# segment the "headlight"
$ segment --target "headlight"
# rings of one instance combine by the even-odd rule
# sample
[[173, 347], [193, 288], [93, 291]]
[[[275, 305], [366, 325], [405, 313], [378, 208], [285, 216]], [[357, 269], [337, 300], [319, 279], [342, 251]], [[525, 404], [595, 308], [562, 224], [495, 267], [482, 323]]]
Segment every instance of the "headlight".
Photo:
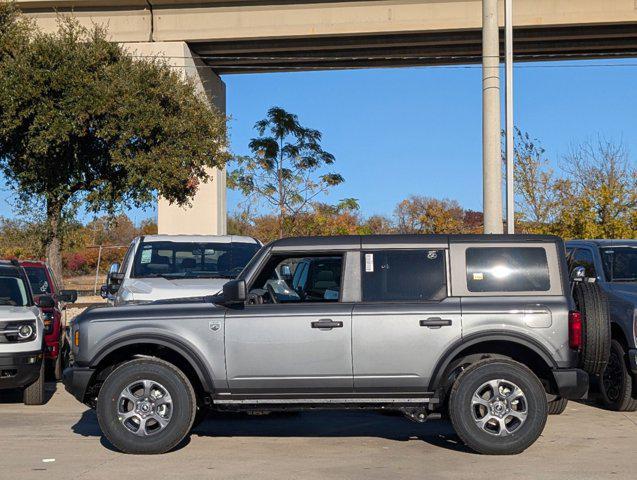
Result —
[[23, 340], [27, 340], [32, 337], [34, 333], [34, 329], [31, 325], [27, 324], [24, 324], [19, 327], [18, 331], [18, 335], [19, 339]]
[[19, 321], [17, 322], [10, 322], [3, 324], [5, 325], [0, 324], [0, 343], [26, 342], [34, 340], [37, 336], [35, 322], [31, 321]]

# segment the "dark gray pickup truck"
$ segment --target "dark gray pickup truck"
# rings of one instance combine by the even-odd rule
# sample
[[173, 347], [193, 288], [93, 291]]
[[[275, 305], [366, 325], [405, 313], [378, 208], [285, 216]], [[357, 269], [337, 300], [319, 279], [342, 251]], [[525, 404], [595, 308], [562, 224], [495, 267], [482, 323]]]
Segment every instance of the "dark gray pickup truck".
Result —
[[610, 409], [620, 411], [637, 411], [637, 240], [575, 240], [567, 242], [569, 269], [573, 278], [586, 282], [594, 282], [604, 294], [608, 303], [610, 322], [610, 329], [607, 333], [607, 340], [609, 349], [608, 364], [601, 375], [600, 388], [603, 402]]
[[237, 279], [226, 284], [221, 295], [200, 298], [160, 301], [144, 305], [92, 308], [77, 317], [71, 326], [72, 366], [63, 373], [66, 387], [77, 399], [97, 409], [99, 423], [109, 442], [126, 453], [162, 453], [178, 445], [207, 409], [263, 411], [326, 408], [399, 409], [412, 420], [421, 422], [432, 416], [448, 415], [460, 438], [472, 449], [487, 454], [517, 454], [531, 445], [542, 432], [552, 402], [586, 395], [589, 377], [581, 368], [582, 333], [581, 316], [573, 310], [564, 246], [560, 238], [548, 236], [498, 236], [398, 235], [394, 236], [351, 236], [283, 239], [262, 247]]

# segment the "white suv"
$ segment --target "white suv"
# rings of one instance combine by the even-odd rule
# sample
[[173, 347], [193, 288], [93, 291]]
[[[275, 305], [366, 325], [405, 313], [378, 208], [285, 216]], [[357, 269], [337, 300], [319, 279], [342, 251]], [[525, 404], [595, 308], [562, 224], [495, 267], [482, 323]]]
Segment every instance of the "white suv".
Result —
[[[25, 271], [15, 262], [0, 261], [0, 389], [23, 389], [23, 400], [26, 405], [41, 405], [44, 401], [43, 322], [40, 310], [34, 302]], [[41, 296], [38, 301], [41, 307], [53, 307], [53, 299], [48, 296]]]
[[219, 293], [226, 282], [236, 277], [260, 248], [262, 243], [251, 237], [238, 236], [170, 235], [151, 235], [134, 238], [121, 264], [112, 264], [106, 285], [102, 287], [102, 296], [115, 305], [129, 304], [168, 299], [205, 296]]

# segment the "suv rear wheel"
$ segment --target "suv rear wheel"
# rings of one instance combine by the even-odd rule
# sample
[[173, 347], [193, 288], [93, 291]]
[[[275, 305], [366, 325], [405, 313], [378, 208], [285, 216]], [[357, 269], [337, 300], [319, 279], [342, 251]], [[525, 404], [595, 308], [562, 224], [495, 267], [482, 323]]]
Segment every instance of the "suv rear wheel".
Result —
[[568, 404], [568, 399], [558, 397], [554, 400], [548, 402], [548, 411], [549, 415], [558, 415], [562, 414], [565, 410]]
[[508, 359], [488, 359], [472, 364], [458, 376], [451, 390], [449, 400], [449, 412], [454, 429], [464, 443], [472, 449], [482, 454], [516, 454], [522, 452], [537, 440], [545, 425], [547, 418], [547, 404], [545, 390], [536, 375], [524, 365]]
[[103, 433], [114, 446], [125, 453], [144, 454], [157, 454], [167, 452], [179, 444], [189, 432], [195, 419], [196, 409], [196, 395], [190, 382], [183, 372], [170, 363], [157, 359], [136, 359], [123, 364], [109, 375], [100, 390], [97, 406], [97, 417]]
[[631, 412], [637, 410], [637, 398], [633, 398], [633, 378], [626, 364], [626, 353], [621, 343], [616, 340], [612, 340], [611, 345], [611, 350], [609, 362], [600, 379], [600, 390], [602, 401], [606, 408], [617, 411], [626, 411]]

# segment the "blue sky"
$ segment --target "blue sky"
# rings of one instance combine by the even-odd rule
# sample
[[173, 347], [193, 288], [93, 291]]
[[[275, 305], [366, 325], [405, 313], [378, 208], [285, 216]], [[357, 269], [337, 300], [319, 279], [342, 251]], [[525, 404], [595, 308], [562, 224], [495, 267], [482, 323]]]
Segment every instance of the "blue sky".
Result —
[[[334, 169], [345, 177], [345, 183], [332, 191], [326, 200], [335, 202], [344, 197], [358, 197], [363, 214], [390, 214], [397, 202], [412, 194], [456, 199], [466, 208], [481, 210], [481, 69], [474, 66], [467, 68], [414, 68], [237, 75], [225, 76], [231, 143], [234, 153], [246, 154], [248, 141], [254, 136], [253, 126], [272, 105], [280, 106], [298, 115], [302, 124], [323, 131], [324, 148], [336, 156]], [[515, 124], [541, 141], [551, 159], [560, 160], [574, 143], [601, 135], [625, 143], [634, 162], [637, 158], [637, 60], [602, 60], [593, 62], [568, 62], [519, 65], [515, 71]], [[0, 216], [13, 216], [7, 191], [0, 193]], [[137, 221], [155, 214], [153, 210], [128, 212]], [[228, 192], [228, 204], [232, 211], [241, 198], [236, 192]]]

